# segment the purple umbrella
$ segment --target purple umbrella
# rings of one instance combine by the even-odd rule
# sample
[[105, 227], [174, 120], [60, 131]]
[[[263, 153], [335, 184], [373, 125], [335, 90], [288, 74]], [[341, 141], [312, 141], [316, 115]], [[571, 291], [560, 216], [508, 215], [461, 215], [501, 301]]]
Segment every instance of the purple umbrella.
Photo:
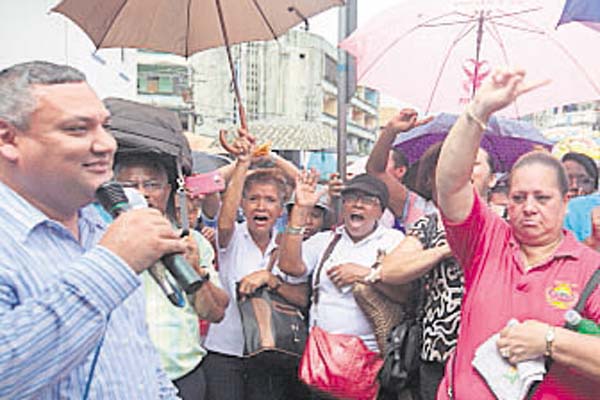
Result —
[[[523, 154], [534, 149], [534, 146], [542, 146], [550, 151], [552, 143], [548, 140], [534, 127], [529, 123], [522, 121], [496, 117], [492, 116], [488, 122], [488, 128], [485, 132], [481, 143], [482, 147], [491, 154], [495, 162], [496, 171], [508, 171], [517, 159]], [[394, 144], [406, 154], [411, 164], [417, 161], [426, 150], [433, 144], [442, 141], [457, 119], [457, 115], [441, 113], [430, 122], [424, 125], [415, 128], [408, 132], [399, 135]]]

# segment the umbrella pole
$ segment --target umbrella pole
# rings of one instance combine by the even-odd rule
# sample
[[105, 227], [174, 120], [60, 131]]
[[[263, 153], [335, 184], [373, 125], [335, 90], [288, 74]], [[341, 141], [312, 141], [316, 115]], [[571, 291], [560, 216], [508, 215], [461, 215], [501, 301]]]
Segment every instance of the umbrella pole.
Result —
[[472, 91], [471, 98], [474, 98], [477, 90], [477, 85], [479, 78], [479, 65], [481, 45], [483, 34], [484, 12], [480, 11], [478, 23], [477, 37], [476, 42], [476, 56], [474, 72], [472, 84]]
[[238, 114], [240, 118], [240, 122], [242, 129], [247, 129], [246, 115], [244, 107], [242, 103], [241, 97], [232, 56], [226, 27], [224, 19], [223, 14], [222, 8], [220, 0], [215, 0], [216, 5], [222, 33], [225, 44], [229, 65], [232, 76], [234, 92], [238, 105]]

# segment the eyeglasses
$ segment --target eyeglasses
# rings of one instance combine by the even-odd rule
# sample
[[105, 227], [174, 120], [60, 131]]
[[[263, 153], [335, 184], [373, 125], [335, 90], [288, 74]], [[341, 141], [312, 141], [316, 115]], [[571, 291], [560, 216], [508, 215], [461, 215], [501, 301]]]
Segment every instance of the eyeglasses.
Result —
[[149, 192], [154, 192], [158, 191], [162, 189], [167, 185], [163, 182], [153, 181], [145, 181], [141, 182], [129, 181], [121, 181], [117, 183], [119, 183], [123, 188], [127, 188], [138, 189], [141, 187], [144, 191]]
[[342, 195], [342, 201], [345, 203], [356, 203], [360, 200], [362, 204], [372, 206], [379, 204], [379, 198], [375, 196], [367, 194], [359, 193], [351, 193], [353, 192]]
[[578, 175], [580, 176], [574, 175], [570, 175], [568, 176], [569, 182], [575, 183], [575, 185], [579, 187], [586, 186], [593, 186], [593, 179], [586, 176]]

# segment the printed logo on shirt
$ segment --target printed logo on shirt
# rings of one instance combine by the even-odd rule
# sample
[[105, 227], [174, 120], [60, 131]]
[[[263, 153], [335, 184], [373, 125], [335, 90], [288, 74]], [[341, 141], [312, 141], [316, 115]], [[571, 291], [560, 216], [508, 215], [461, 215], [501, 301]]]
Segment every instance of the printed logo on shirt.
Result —
[[518, 371], [516, 367], [512, 366], [510, 366], [507, 371], [503, 374], [503, 378], [507, 380], [510, 385], [513, 385], [518, 381], [519, 377]]
[[575, 305], [577, 301], [579, 296], [579, 292], [574, 289], [579, 285], [576, 284], [560, 282], [555, 282], [554, 287], [547, 288], [546, 293], [546, 300], [549, 304], [555, 308], [562, 310], [566, 310], [571, 309]]

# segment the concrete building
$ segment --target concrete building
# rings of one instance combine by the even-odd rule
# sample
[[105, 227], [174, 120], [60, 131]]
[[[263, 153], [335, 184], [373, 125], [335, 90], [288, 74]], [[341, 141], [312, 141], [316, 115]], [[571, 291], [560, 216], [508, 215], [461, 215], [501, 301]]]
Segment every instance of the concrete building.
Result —
[[[337, 50], [328, 42], [320, 36], [300, 30], [293, 30], [275, 41], [247, 43], [231, 47], [248, 121], [298, 121], [321, 122], [335, 131], [337, 124]], [[238, 123], [237, 106], [231, 86], [231, 77], [225, 50], [218, 48], [199, 53], [190, 58], [192, 69], [191, 75], [196, 122], [195, 131], [204, 135], [215, 135], [220, 128]], [[365, 154], [372, 148], [378, 123], [379, 94], [373, 90], [359, 87], [348, 108], [348, 151], [352, 154]]]
[[136, 50], [103, 49], [96, 52], [93, 43], [79, 27], [62, 15], [49, 12], [60, 0], [28, 0], [24, 1], [6, 0], [0, 2], [0, 13], [2, 20], [0, 27], [0, 40], [2, 47], [0, 54], [0, 69], [21, 62], [40, 60], [69, 65], [79, 69], [85, 73], [89, 82], [101, 98], [111, 96], [133, 99], [136, 97]]
[[581, 103], [557, 107], [527, 116], [527, 118], [551, 140], [558, 141], [571, 136], [585, 136], [593, 138], [600, 143], [600, 101]]

